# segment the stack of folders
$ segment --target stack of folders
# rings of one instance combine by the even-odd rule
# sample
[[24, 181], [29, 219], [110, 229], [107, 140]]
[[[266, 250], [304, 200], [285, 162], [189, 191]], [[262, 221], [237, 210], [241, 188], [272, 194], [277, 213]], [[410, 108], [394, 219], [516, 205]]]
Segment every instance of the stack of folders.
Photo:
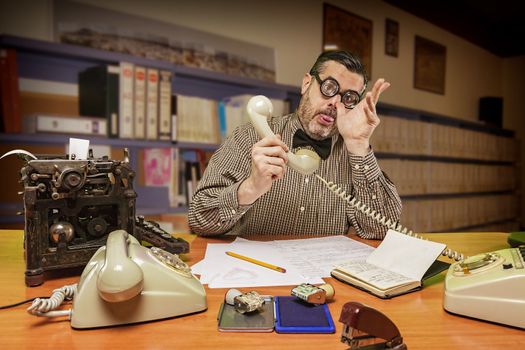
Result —
[[93, 116], [106, 118], [108, 126], [107, 135], [113, 137], [132, 139], [165, 140], [174, 140], [175, 135], [171, 134], [173, 121], [176, 117], [172, 104], [172, 71], [140, 66], [127, 62], [120, 62], [120, 65], [102, 65], [89, 68], [79, 73], [79, 111], [82, 116]]
[[49, 133], [72, 134], [86, 135], [103, 136], [107, 136], [107, 122], [105, 118], [87, 117], [69, 116], [51, 115], [35, 114], [33, 115], [24, 116], [23, 121], [22, 129], [24, 133]]

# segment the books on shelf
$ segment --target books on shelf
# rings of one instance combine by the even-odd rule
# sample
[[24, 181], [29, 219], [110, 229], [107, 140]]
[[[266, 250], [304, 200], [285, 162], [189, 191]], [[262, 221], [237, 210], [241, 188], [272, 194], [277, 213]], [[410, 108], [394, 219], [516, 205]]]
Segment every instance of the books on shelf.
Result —
[[381, 298], [390, 298], [421, 289], [423, 285], [422, 281], [425, 274], [447, 245], [415, 238], [389, 229], [383, 242], [367, 257], [366, 261], [351, 261], [338, 265], [330, 272], [333, 277]]
[[[239, 126], [249, 122], [249, 117], [246, 108], [248, 101], [255, 95], [248, 94], [242, 95], [232, 96], [219, 101], [218, 108], [218, 113], [221, 139], [224, 140], [234, 132], [232, 131]], [[273, 106], [273, 112], [272, 116], [282, 116], [290, 113], [290, 108], [289, 101], [280, 99], [270, 98]]]
[[159, 131], [159, 140], [171, 140], [172, 120], [172, 110], [171, 106], [172, 100], [171, 98], [172, 94], [172, 72], [163, 70], [159, 71], [159, 99], [158, 97], [159, 105], [159, 123], [158, 127]]
[[127, 62], [120, 62], [119, 97], [119, 123], [118, 121], [119, 128], [118, 137], [128, 139], [134, 138], [134, 132], [133, 128], [134, 124], [134, 110], [133, 106], [134, 100], [134, 64]]
[[0, 48], [0, 121], [1, 131], [9, 133], [17, 133], [21, 131], [21, 126], [22, 122], [21, 117], [21, 111], [18, 69], [16, 55], [16, 50], [8, 48]]
[[81, 116], [100, 117], [106, 118], [108, 127], [108, 137], [119, 137], [119, 93], [120, 67], [113, 65], [103, 65], [89, 68], [79, 73], [79, 112]]
[[177, 141], [186, 142], [204, 143], [209, 144], [219, 144], [220, 142], [218, 112], [218, 102], [214, 100], [191, 96], [177, 95], [177, 99], [176, 103], [177, 109], [176, 115], [177, 123], [176, 129], [177, 135]]
[[146, 139], [151, 140], [156, 140], [158, 137], [158, 92], [159, 70], [152, 68], [147, 68], [146, 71]]
[[163, 71], [162, 82], [159, 86], [159, 70], [153, 68], [138, 66], [128, 62], [120, 62], [120, 65], [103, 65], [89, 68], [79, 73], [79, 111], [82, 116], [94, 116], [107, 118], [109, 128], [107, 136], [128, 139], [171, 140], [171, 122], [172, 118], [171, 103], [171, 79], [172, 73], [168, 71]]
[[135, 66], [134, 71], [134, 118], [133, 116], [134, 124], [134, 137], [137, 139], [145, 139], [145, 128], [146, 106], [146, 68], [141, 66]]
[[75, 116], [45, 115], [29, 115], [23, 117], [23, 133], [49, 133], [72, 134], [88, 135], [103, 136], [107, 136], [107, 120], [104, 118], [99, 118], [91, 117], [91, 118]]

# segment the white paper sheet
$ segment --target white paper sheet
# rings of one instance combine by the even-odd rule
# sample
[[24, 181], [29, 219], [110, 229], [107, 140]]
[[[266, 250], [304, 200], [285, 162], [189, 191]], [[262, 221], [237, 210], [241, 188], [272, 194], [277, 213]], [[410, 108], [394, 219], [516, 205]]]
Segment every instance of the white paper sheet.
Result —
[[288, 263], [297, 268], [304, 277], [330, 277], [330, 273], [336, 265], [349, 260], [365, 261], [367, 257], [371, 254], [374, 248], [365, 244], [351, 239], [345, 236], [332, 236], [328, 237], [305, 239], [273, 241], [280, 253]]
[[[229, 244], [208, 244], [204, 259], [192, 266], [193, 273], [200, 274], [200, 283], [207, 284], [209, 288], [235, 288], [265, 286], [294, 285], [302, 283], [309, 283], [316, 284], [323, 283], [322, 277], [328, 277], [332, 268], [340, 262], [356, 259], [363, 261], [372, 252], [373, 248], [343, 236], [328, 237], [296, 240], [285, 240], [265, 242], [252, 241], [240, 238]], [[271, 264], [285, 268], [287, 273], [282, 273], [226, 255], [226, 251], [230, 251]]]
[[421, 280], [423, 276], [428, 269], [446, 247], [445, 244], [415, 238], [398, 232], [393, 230], [388, 230], [387, 235], [379, 246], [370, 255], [367, 259], [366, 262], [400, 274], [416, 280]]
[[69, 149], [68, 147], [69, 160], [86, 160], [88, 157], [89, 147], [90, 141], [85, 139], [71, 138], [69, 140]]

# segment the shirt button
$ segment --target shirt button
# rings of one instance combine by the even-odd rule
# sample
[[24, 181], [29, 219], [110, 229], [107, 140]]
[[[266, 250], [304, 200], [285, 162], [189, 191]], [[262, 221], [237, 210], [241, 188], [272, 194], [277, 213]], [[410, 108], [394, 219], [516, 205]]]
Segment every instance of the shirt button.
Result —
[[367, 166], [366, 164], [364, 167], [365, 170], [368, 170], [369, 168], [368, 164]]
[[309, 179], [307, 178], [305, 178], [305, 183], [308, 183], [309, 181]]
[[358, 170], [359, 169], [359, 165], [356, 164], [354, 167], [354, 169]]
[[217, 223], [217, 226], [221, 226], [221, 223]]
[[234, 210], [230, 211], [233, 213], [231, 214], [236, 214], [236, 211]]
[[378, 197], [376, 195], [372, 195], [372, 199], [376, 199]]
[[300, 206], [300, 210], [302, 213], [305, 209], [305, 208], [303, 205], [301, 208]]

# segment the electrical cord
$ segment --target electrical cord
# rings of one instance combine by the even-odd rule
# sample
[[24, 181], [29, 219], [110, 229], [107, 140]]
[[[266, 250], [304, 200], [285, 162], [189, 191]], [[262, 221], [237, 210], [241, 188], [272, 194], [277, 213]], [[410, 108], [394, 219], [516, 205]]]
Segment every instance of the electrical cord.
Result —
[[71, 285], [66, 285], [58, 289], [54, 290], [50, 298], [35, 298], [33, 301], [31, 306], [27, 309], [28, 313], [37, 316], [46, 317], [71, 316], [71, 309], [67, 310], [53, 311], [57, 308], [66, 300], [72, 300], [76, 292], [77, 288], [77, 284], [73, 284]]
[[11, 304], [0, 306], [0, 310], [5, 309], [12, 308], [26, 303], [31, 302], [38, 298], [47, 298], [45, 297], [33, 297], [35, 298], [31, 298], [12, 304]]
[[[316, 174], [316, 177], [326, 185], [330, 191], [345, 201], [351, 206], [368, 217], [371, 218], [380, 224], [391, 229], [415, 238], [425, 240], [425, 238], [404, 227], [396, 221], [387, 218], [381, 214], [370, 208], [350, 194], [347, 195], [343, 189], [333, 182], [329, 182], [320, 176]], [[459, 261], [464, 259], [464, 255], [447, 247], [441, 254], [455, 260]]]

